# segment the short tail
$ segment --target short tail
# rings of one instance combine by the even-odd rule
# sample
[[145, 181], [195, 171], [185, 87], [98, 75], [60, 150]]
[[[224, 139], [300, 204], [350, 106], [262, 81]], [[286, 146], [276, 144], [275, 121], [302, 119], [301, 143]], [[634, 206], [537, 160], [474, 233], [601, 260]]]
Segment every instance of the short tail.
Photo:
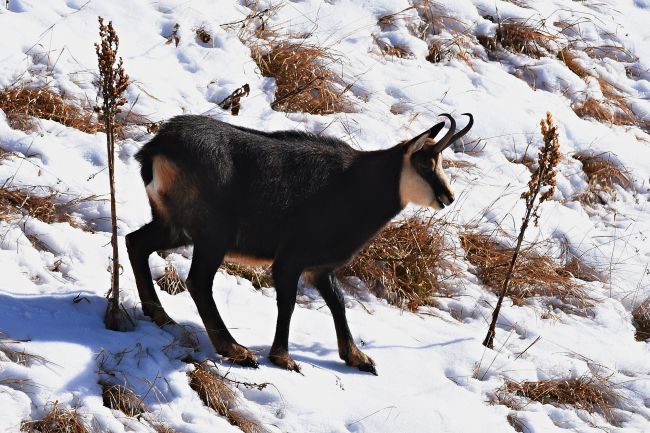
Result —
[[135, 159], [140, 163], [141, 167], [141, 176], [143, 180], [145, 185], [149, 184], [153, 179], [152, 159], [150, 144], [151, 146], [151, 142], [144, 145], [135, 155]]

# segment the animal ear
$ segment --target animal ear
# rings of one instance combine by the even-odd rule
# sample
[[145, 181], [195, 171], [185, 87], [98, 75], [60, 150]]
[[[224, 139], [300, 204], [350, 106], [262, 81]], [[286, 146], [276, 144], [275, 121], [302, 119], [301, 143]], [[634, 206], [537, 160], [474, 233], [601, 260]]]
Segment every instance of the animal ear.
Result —
[[441, 131], [445, 124], [444, 122], [440, 122], [428, 130], [406, 142], [406, 146], [410, 154], [417, 152], [423, 148], [428, 138], [429, 139], [433, 139]]

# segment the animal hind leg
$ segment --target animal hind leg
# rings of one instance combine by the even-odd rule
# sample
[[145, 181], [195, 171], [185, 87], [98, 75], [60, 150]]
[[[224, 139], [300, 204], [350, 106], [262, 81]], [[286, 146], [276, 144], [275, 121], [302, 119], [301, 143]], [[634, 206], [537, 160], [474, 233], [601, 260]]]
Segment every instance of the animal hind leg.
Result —
[[177, 247], [186, 244], [185, 239], [173, 235], [172, 231], [159, 219], [154, 218], [154, 220], [135, 231], [127, 235], [125, 239], [128, 252], [144, 314], [152, 318], [157, 325], [162, 326], [176, 323], [165, 312], [155, 291], [148, 262], [149, 255], [157, 250]]
[[212, 295], [212, 286], [214, 277], [218, 268], [222, 261], [226, 251], [225, 242], [218, 239], [202, 236], [200, 241], [195, 242], [192, 262], [187, 281], [187, 287], [195, 303], [209, 337], [217, 353], [241, 365], [249, 367], [258, 367], [256, 356], [245, 347], [237, 343], [230, 333], [219, 313]]
[[377, 374], [374, 362], [371, 358], [358, 349], [352, 337], [347, 321], [344, 301], [342, 292], [340, 288], [340, 284], [332, 270], [323, 270], [316, 274], [314, 280], [316, 287], [324, 299], [332, 314], [334, 321], [336, 331], [340, 357], [349, 365], [357, 367], [359, 370], [369, 372], [377, 376]]

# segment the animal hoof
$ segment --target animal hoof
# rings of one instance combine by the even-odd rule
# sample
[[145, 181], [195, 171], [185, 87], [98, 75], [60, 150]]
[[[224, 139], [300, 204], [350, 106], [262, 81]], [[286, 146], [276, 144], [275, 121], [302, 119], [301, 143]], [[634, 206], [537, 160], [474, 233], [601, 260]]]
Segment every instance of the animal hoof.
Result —
[[347, 365], [357, 367], [361, 371], [372, 373], [374, 375], [378, 376], [376, 369], [374, 361], [370, 357], [366, 355], [355, 347], [355, 348], [346, 355], [340, 356], [343, 358]]
[[244, 367], [257, 368], [259, 367], [256, 356], [249, 350], [245, 347], [240, 345], [235, 345], [229, 352], [229, 354], [225, 355], [228, 359], [237, 364]]
[[294, 371], [302, 374], [299, 364], [294, 361], [289, 355], [285, 353], [286, 354], [273, 355], [269, 355], [269, 359], [276, 365], [287, 370]]
[[378, 376], [378, 374], [375, 365], [371, 363], [364, 363], [357, 366], [359, 370], [364, 372], [368, 372], [376, 376]]
[[247, 358], [242, 361], [236, 363], [239, 363], [237, 364], [244, 367], [255, 368], [255, 369], [259, 368], [259, 364], [256, 359], [252, 358]]

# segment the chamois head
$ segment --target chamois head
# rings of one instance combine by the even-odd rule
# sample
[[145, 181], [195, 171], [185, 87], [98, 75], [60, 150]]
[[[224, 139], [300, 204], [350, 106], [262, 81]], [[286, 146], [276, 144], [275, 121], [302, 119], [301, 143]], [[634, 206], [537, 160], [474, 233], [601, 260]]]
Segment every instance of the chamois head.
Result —
[[444, 172], [442, 164], [443, 160], [442, 151], [467, 133], [473, 125], [473, 116], [467, 112], [463, 114], [469, 117], [468, 125], [456, 134], [455, 127], [455, 121], [451, 115], [445, 113], [440, 115], [449, 119], [450, 123], [449, 130], [440, 140], [436, 141], [435, 137], [440, 133], [445, 123], [441, 122], [414, 138], [405, 142], [405, 153], [400, 181], [400, 199], [403, 206], [410, 202], [418, 205], [431, 207], [439, 210], [452, 203], [455, 199], [455, 195]]

